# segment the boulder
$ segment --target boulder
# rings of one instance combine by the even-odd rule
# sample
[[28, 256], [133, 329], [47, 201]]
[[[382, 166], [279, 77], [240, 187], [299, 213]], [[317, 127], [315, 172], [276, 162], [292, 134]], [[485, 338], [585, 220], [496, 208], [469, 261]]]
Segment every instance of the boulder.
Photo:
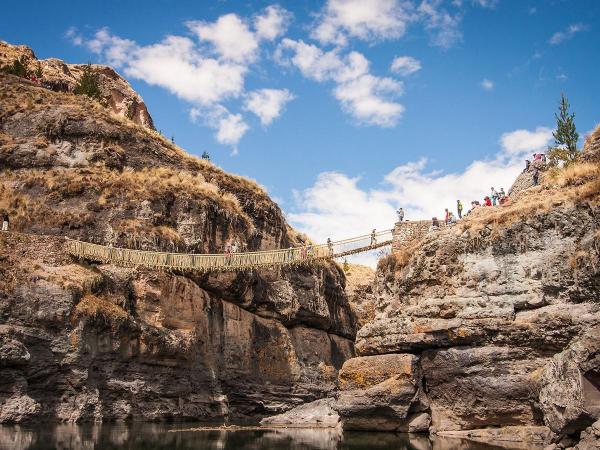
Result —
[[540, 384], [539, 400], [546, 424], [557, 434], [570, 434], [581, 431], [600, 418], [600, 326], [588, 330], [578, 339], [562, 352], [554, 356], [545, 367], [542, 373]]
[[354, 358], [346, 361], [339, 373], [340, 392], [335, 407], [341, 418], [342, 425], [345, 430], [371, 430], [413, 432], [426, 432], [429, 426], [428, 405], [422, 390], [420, 373], [417, 356], [407, 354], [391, 354]]
[[265, 418], [261, 420], [260, 425], [267, 426], [312, 427], [324, 427], [329, 428], [338, 426], [339, 422], [339, 415], [333, 408], [335, 400], [331, 398], [326, 398], [304, 404], [294, 408], [282, 414]]
[[600, 450], [600, 420], [598, 420], [588, 428], [581, 432], [580, 439], [578, 443], [574, 446], [573, 450]]
[[455, 348], [444, 350], [430, 350], [423, 353], [420, 360], [424, 376], [424, 382], [431, 407], [432, 431], [461, 430], [483, 428], [492, 426], [499, 427], [515, 425], [541, 425], [535, 402], [536, 373], [548, 359], [539, 357], [524, 349], [502, 347], [486, 346], [476, 347]]

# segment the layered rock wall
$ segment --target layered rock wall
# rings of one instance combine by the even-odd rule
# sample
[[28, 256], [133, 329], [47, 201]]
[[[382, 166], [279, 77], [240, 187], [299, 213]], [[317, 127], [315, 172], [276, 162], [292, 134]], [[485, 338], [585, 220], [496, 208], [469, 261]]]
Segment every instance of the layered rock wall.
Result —
[[[0, 40], [0, 67], [8, 66], [16, 60], [22, 61], [32, 75], [39, 83], [55, 91], [72, 92], [78, 84], [81, 76], [86, 65], [80, 64], [68, 64], [59, 59], [51, 58], [39, 60], [31, 48], [23, 45], [12, 45]], [[150, 129], [154, 129], [153, 121], [141, 96], [134, 91], [128, 82], [113, 69], [107, 66], [94, 64], [90, 66], [93, 72], [98, 75], [99, 88], [103, 104], [116, 114], [132, 121], [137, 124]]]
[[597, 347], [600, 340], [600, 206], [598, 202], [597, 166], [588, 166], [591, 139], [578, 168], [571, 168], [553, 181], [551, 172], [544, 186], [521, 190], [513, 205], [481, 209], [454, 228], [428, 233], [381, 262], [373, 287], [376, 299], [376, 316], [359, 330], [356, 341], [357, 358], [346, 361], [339, 374], [340, 391], [336, 406], [344, 429], [385, 429], [403, 431], [419, 428], [440, 434], [539, 448], [552, 442], [563, 447], [574, 445], [585, 428], [585, 440], [595, 435], [594, 423], [600, 416], [600, 354]]
[[64, 248], [64, 236], [129, 248], [191, 252], [220, 252], [227, 243], [236, 242], [244, 250], [264, 250], [302, 244], [302, 238], [287, 225], [280, 209], [255, 182], [225, 172], [210, 163], [193, 158], [163, 138], [128, 119], [117, 118], [98, 103], [81, 96], [50, 90], [13, 75], [0, 74], [0, 209], [9, 212], [12, 232], [0, 234], [0, 422], [135, 420], [256, 420], [335, 393], [338, 368], [354, 354], [355, 320], [344, 291], [344, 272], [332, 262], [286, 269], [213, 274], [167, 273], [90, 264], [70, 258]]

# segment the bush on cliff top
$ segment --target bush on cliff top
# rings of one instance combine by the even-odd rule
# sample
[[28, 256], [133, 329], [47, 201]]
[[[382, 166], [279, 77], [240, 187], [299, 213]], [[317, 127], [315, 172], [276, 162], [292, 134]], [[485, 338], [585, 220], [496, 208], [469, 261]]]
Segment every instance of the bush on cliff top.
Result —
[[92, 70], [91, 64], [87, 64], [84, 68], [78, 84], [75, 88], [73, 92], [78, 95], [86, 95], [89, 97], [100, 101], [102, 98], [100, 90], [100, 86], [99, 75]]

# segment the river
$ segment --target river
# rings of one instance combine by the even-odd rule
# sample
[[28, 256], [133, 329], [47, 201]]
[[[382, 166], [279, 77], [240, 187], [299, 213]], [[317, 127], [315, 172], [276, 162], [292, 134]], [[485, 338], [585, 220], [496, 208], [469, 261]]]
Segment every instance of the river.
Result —
[[459, 439], [439, 438], [430, 438], [424, 435], [414, 435], [387, 433], [341, 432], [330, 429], [299, 429], [295, 428], [277, 429], [208, 430], [198, 429], [193, 425], [169, 424], [121, 424], [69, 425], [46, 424], [33, 426], [0, 426], [0, 450], [123, 450], [239, 450], [243, 449], [254, 450], [446, 450], [491, 450], [499, 447], [475, 443]]

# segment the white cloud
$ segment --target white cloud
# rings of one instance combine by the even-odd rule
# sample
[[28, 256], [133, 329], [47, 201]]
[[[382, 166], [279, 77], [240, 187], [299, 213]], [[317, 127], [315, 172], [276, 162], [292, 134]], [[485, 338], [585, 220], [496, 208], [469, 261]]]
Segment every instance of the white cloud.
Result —
[[486, 78], [481, 81], [480, 85], [484, 90], [488, 90], [489, 91], [493, 90], [495, 85], [494, 82]]
[[503, 134], [500, 139], [500, 143], [505, 153], [511, 157], [517, 157], [524, 156], [532, 152], [544, 150], [549, 145], [553, 138], [552, 134], [553, 130], [547, 127], [537, 127], [533, 132], [525, 129], [521, 129], [506, 133]]
[[[221, 16], [215, 22], [191, 21], [186, 24], [196, 39], [188, 37], [169, 35], [159, 42], [147, 45], [140, 45], [133, 41], [111, 34], [107, 28], [100, 28], [91, 39], [85, 39], [73, 28], [67, 30], [66, 36], [76, 45], [84, 45], [91, 51], [99, 55], [109, 64], [124, 71], [127, 76], [143, 80], [149, 84], [162, 87], [184, 100], [193, 104], [189, 117], [216, 130], [215, 138], [218, 142], [228, 145], [236, 145], [249, 128], [240, 114], [231, 113], [223, 106], [224, 102], [245, 98], [245, 79], [252, 65], [257, 62], [260, 55], [261, 43], [275, 39], [285, 32], [292, 15], [280, 6], [269, 6], [249, 20], [232, 13]], [[277, 111], [265, 111], [261, 118], [269, 122], [283, 111], [283, 102]]]
[[343, 109], [357, 119], [361, 123], [369, 125], [376, 125], [384, 127], [392, 127], [396, 124], [405, 108], [400, 104], [386, 100], [387, 94], [398, 95], [402, 93], [402, 83], [388, 78], [382, 78], [367, 74], [363, 75], [340, 84], [335, 88], [334, 93], [335, 97], [341, 102]]
[[107, 28], [102, 28], [95, 33], [94, 38], [88, 41], [84, 41], [82, 37], [79, 37], [79, 45], [84, 44], [93, 52], [99, 54], [103, 54], [108, 64], [119, 67], [126, 63], [132, 53], [136, 51], [137, 46], [133, 40], [123, 39], [117, 36], [112, 35]]
[[404, 35], [408, 23], [414, 19], [412, 3], [407, 1], [391, 0], [328, 0], [318, 18], [317, 23], [312, 32], [311, 36], [324, 44], [332, 43], [338, 45], [345, 45], [349, 37], [369, 41], [373, 41], [389, 39], [396, 39]]
[[484, 8], [495, 8], [498, 2], [498, 0], [473, 0], [473, 3]]
[[[233, 114], [226, 108], [221, 105], [213, 105], [203, 108], [197, 107], [190, 109], [189, 113], [190, 119], [194, 122], [200, 122], [216, 131], [216, 140], [220, 143], [225, 145], [236, 146], [245, 133], [248, 131], [249, 127], [240, 114]], [[237, 153], [236, 149], [233, 153]]]
[[414, 73], [418, 71], [422, 68], [420, 61], [412, 57], [408, 56], [398, 56], [393, 59], [390, 69], [391, 71], [403, 76], [407, 76]]
[[342, 56], [337, 48], [326, 52], [314, 45], [289, 39], [284, 39], [276, 51], [276, 58], [280, 64], [296, 66], [305, 77], [321, 82], [331, 81], [336, 85], [332, 93], [340, 102], [344, 111], [353, 116], [359, 123], [382, 126], [394, 126], [399, 119], [404, 109], [402, 105], [392, 100], [402, 94], [403, 87], [402, 82], [386, 77], [378, 77], [371, 74], [369, 68], [369, 61], [360, 53], [354, 51]]
[[217, 140], [221, 143], [231, 145], [236, 145], [248, 129], [248, 125], [243, 120], [241, 114], [227, 114], [219, 120], [218, 125]]
[[343, 65], [337, 49], [326, 52], [314, 45], [305, 43], [301, 40], [297, 41], [291, 39], [285, 38], [278, 47], [275, 54], [276, 59], [279, 64], [288, 66], [292, 65], [297, 67], [305, 77], [313, 79], [320, 82], [332, 79], [335, 73], [341, 69]]
[[212, 23], [201, 21], [192, 21], [187, 23], [188, 28], [197, 35], [200, 40], [210, 42], [217, 53], [222, 59], [238, 62], [255, 61], [258, 48], [258, 40], [254, 33], [250, 31], [249, 27], [240, 17], [235, 14], [228, 14], [218, 18], [216, 22]]
[[[461, 41], [463, 36], [459, 27], [462, 19], [463, 0], [455, 0], [451, 2], [452, 7], [459, 8], [459, 12], [451, 13], [446, 9], [444, 0], [369, 0], [328, 0], [319, 14], [315, 25], [310, 35], [322, 44], [332, 44], [338, 46], [344, 46], [353, 38], [373, 43], [384, 40], [393, 40], [398, 39], [405, 35], [407, 28], [413, 23], [421, 23], [430, 35], [430, 41], [432, 45], [444, 48], [449, 48]], [[494, 8], [499, 0], [470, 0], [470, 4], [486, 8]]]
[[[383, 177], [382, 182], [374, 188], [364, 188], [360, 186], [360, 178], [337, 172], [321, 172], [313, 186], [295, 193], [295, 209], [287, 215], [290, 222], [317, 242], [325, 242], [327, 238], [340, 239], [369, 233], [374, 228], [379, 230], [390, 229], [396, 220], [395, 209], [403, 207], [409, 220], [429, 219], [433, 217], [443, 217], [445, 207], [455, 211], [456, 199], [461, 199], [467, 209], [472, 200], [482, 200], [484, 196], [489, 194], [491, 187], [508, 189], [524, 166], [522, 155], [542, 149], [548, 140], [549, 128], [539, 127], [534, 131], [519, 130], [501, 135], [501, 151], [491, 159], [473, 161], [464, 170], [452, 173], [428, 172], [426, 159], [398, 166]], [[360, 261], [364, 263], [375, 263], [372, 256]]]
[[559, 81], [564, 81], [568, 80], [568, 76], [564, 73], [560, 72], [562, 73], [560, 73], [556, 75], [556, 79]]
[[449, 48], [461, 41], [463, 37], [462, 33], [459, 27], [462, 17], [460, 14], [452, 14], [440, 8], [441, 0], [423, 0], [418, 8], [418, 12], [424, 23], [425, 28], [430, 34], [431, 44], [437, 46], [444, 48]]
[[587, 26], [581, 23], [576, 23], [578, 24], [573, 24], [569, 26], [566, 30], [557, 32], [553, 34], [551, 38], [549, 39], [549, 43], [553, 45], [557, 45], [573, 38], [575, 34], [586, 30]]
[[244, 108], [258, 116], [263, 125], [268, 125], [276, 118], [280, 116], [284, 109], [286, 103], [294, 99], [294, 95], [286, 89], [261, 89], [249, 93], [245, 102]]
[[82, 37], [78, 32], [76, 28], [77, 27], [70, 26], [65, 33], [65, 37], [71, 41], [74, 45], [79, 46], [83, 45], [84, 42]]
[[149, 84], [163, 87], [181, 98], [196, 104], [207, 105], [222, 101], [226, 99], [239, 96], [243, 92], [245, 76], [248, 70], [246, 66], [203, 56], [194, 45], [193, 41], [184, 37], [168, 36], [160, 43], [137, 48], [129, 57], [125, 64], [125, 74], [143, 80]]
[[254, 19], [254, 27], [256, 31], [256, 34], [259, 39], [273, 40], [284, 34], [293, 16], [286, 10], [276, 5], [271, 5], [265, 9], [264, 14], [256, 16]]

